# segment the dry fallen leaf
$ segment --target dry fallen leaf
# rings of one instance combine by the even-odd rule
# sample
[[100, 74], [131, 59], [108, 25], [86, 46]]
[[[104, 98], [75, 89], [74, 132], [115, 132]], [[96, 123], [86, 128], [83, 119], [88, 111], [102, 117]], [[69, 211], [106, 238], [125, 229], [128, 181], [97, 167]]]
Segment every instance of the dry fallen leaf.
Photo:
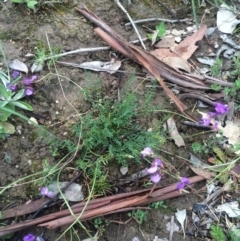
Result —
[[175, 46], [175, 38], [172, 36], [165, 36], [153, 47], [158, 48], [171, 48]]
[[216, 174], [212, 172], [207, 170], [203, 170], [203, 169], [199, 167], [195, 167], [191, 165], [190, 166], [190, 167], [194, 173], [195, 173], [200, 176], [204, 177], [205, 179], [209, 180], [216, 175]]
[[112, 74], [116, 72], [121, 66], [121, 61], [113, 59], [112, 60], [108, 62], [96, 61], [89, 62], [85, 62], [79, 65], [80, 68], [88, 69], [96, 71], [103, 71], [108, 72]]
[[167, 58], [163, 58], [162, 61], [172, 67], [177, 70], [184, 70], [189, 73], [191, 72], [191, 68], [189, 64], [188, 65], [187, 61], [179, 57], [165, 57]]
[[224, 33], [231, 34], [232, 34], [236, 27], [240, 22], [240, 20], [236, 19], [237, 15], [233, 12], [231, 8], [225, 4], [222, 4], [218, 12], [217, 13], [217, 26], [220, 31]]
[[9, 63], [9, 67], [12, 69], [20, 71], [25, 73], [28, 74], [28, 68], [25, 63], [24, 63], [21, 61], [17, 59], [14, 60]]
[[173, 139], [175, 143], [178, 147], [185, 146], [184, 140], [183, 139], [180, 134], [179, 134], [174, 120], [173, 117], [171, 117], [166, 121], [168, 122], [164, 124], [164, 129], [167, 130], [167, 129], [169, 130], [169, 134], [172, 139], [173, 137]]
[[207, 26], [206, 25], [202, 25], [194, 34], [185, 38], [178, 46], [174, 48], [172, 52], [171, 51], [170, 49], [157, 49], [153, 51], [151, 51], [151, 54], [160, 59], [164, 58], [165, 57], [177, 56], [182, 58], [187, 61], [196, 50], [199, 47], [194, 44], [202, 39], [204, 35], [207, 28]]
[[220, 126], [220, 124], [218, 128], [222, 131], [222, 132], [224, 136], [228, 138], [228, 143], [234, 145], [238, 143], [239, 142], [240, 132], [240, 121], [231, 121], [227, 120], [226, 123], [225, 127]]

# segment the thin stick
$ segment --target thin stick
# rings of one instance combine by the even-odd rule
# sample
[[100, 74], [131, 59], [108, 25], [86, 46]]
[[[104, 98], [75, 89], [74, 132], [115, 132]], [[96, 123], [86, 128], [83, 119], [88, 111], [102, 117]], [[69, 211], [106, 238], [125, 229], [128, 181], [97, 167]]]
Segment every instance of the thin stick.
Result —
[[[78, 49], [63, 53], [52, 56], [50, 56], [46, 58], [45, 59], [45, 60], [49, 60], [53, 58], [57, 58], [73, 54], [89, 52], [101, 51], [106, 50], [108, 50], [112, 47], [108, 46], [103, 46], [101, 47], [96, 47], [86, 48], [82, 48]], [[135, 44], [135, 43], [139, 43], [141, 41], [137, 39], [137, 40], [130, 41], [130, 43]], [[148, 40], [148, 38], [143, 38], [142, 41], [144, 41]]]
[[119, 1], [120, 0], [115, 0], [115, 1], [117, 4], [127, 16], [129, 19], [129, 20], [131, 23], [135, 31], [142, 46], [146, 51], [146, 48], [138, 31], [130, 15], [129, 14]]
[[[133, 21], [134, 24], [139, 23], [148, 22], [155, 21], [159, 21], [171, 23], [182, 22], [187, 22], [191, 20], [187, 18], [178, 20], [165, 19], [159, 18], [149, 18], [147, 19], [142, 19]], [[132, 24], [131, 22], [127, 23], [126, 22], [125, 26], [128, 26]]]

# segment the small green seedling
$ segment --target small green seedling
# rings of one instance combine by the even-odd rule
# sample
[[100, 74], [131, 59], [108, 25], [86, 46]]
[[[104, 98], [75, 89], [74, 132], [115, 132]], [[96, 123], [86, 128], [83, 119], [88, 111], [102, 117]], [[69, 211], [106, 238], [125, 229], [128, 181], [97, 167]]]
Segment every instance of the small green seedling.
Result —
[[138, 210], [134, 210], [130, 213], [128, 213], [128, 216], [133, 218], [138, 224], [142, 224], [143, 222], [147, 220], [147, 214], [148, 212], [146, 211]]
[[156, 209], [162, 208], [165, 209], [167, 208], [167, 206], [164, 202], [164, 201], [161, 200], [161, 201], [151, 203], [150, 206], [151, 208]]
[[222, 229], [219, 225], [211, 225], [211, 229], [210, 233], [214, 239], [214, 240], [219, 241], [226, 241], [226, 237]]
[[24, 3], [26, 3], [28, 8], [33, 9], [31, 10], [35, 10], [35, 5], [39, 2], [32, 0], [12, 0], [12, 2], [17, 3], [21, 3], [19, 4]]
[[218, 58], [217, 57], [216, 61], [213, 66], [212, 65], [210, 70], [212, 75], [212, 76], [217, 77], [219, 77], [221, 74], [222, 64], [222, 60]]
[[166, 28], [165, 27], [164, 22], [161, 22], [160, 24], [156, 26], [156, 30], [152, 33], [154, 34], [148, 34], [148, 38], [152, 40], [152, 45], [158, 40], [164, 36], [166, 32]]

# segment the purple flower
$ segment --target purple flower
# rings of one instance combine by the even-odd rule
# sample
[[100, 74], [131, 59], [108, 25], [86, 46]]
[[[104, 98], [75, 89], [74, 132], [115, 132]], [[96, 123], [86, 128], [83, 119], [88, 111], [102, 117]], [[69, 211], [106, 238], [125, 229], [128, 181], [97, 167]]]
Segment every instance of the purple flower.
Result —
[[212, 127], [213, 130], [217, 130], [218, 128], [218, 124], [220, 123], [214, 123]]
[[177, 188], [178, 190], [182, 190], [185, 186], [185, 185], [189, 185], [190, 183], [189, 179], [185, 177], [181, 177], [181, 181], [178, 183]]
[[201, 124], [205, 126], [208, 126], [210, 123], [210, 118], [202, 118], [199, 120], [199, 124]]
[[52, 191], [48, 191], [50, 190], [46, 187], [42, 187], [40, 191], [40, 192], [42, 196], [46, 196], [52, 198], [53, 196], [53, 192]]
[[148, 147], [144, 148], [143, 152], [142, 150], [141, 152], [142, 155], [145, 159], [146, 156], [150, 156], [154, 154], [151, 148]]
[[23, 80], [24, 85], [28, 86], [32, 84], [33, 81], [32, 80], [30, 77], [24, 77]]
[[9, 90], [14, 91], [18, 90], [17, 89], [17, 85], [15, 84], [7, 83], [6, 86]]
[[28, 96], [33, 95], [34, 91], [33, 87], [29, 86], [25, 89], [25, 95]]
[[28, 86], [35, 82], [38, 78], [38, 76], [36, 75], [34, 75], [30, 77], [24, 77], [23, 81], [24, 85]]
[[216, 112], [209, 112], [207, 113], [209, 117], [214, 118], [218, 115], [217, 114]]
[[216, 102], [215, 105], [215, 111], [219, 114], [224, 114], [228, 112], [228, 106], [221, 103]]
[[159, 182], [161, 178], [161, 173], [160, 175], [159, 167], [163, 167], [163, 164], [161, 160], [157, 158], [155, 158], [152, 163], [151, 167], [148, 169], [147, 170], [148, 173], [151, 174], [150, 177], [151, 181], [155, 183]]
[[158, 183], [161, 179], [161, 175], [157, 172], [155, 173], [150, 175], [150, 178], [153, 183]]
[[34, 241], [35, 240], [35, 236], [32, 234], [28, 234], [23, 237], [23, 241]]
[[54, 195], [52, 191], [48, 191], [47, 195], [46, 196], [50, 198], [53, 198]]
[[34, 82], [37, 81], [38, 77], [37, 75], [32, 75], [31, 79], [33, 83]]
[[16, 70], [14, 70], [12, 74], [12, 78], [15, 79], [19, 77], [20, 76], [20, 72]]
[[42, 187], [40, 191], [42, 196], [46, 196], [48, 192], [49, 191], [47, 187]]

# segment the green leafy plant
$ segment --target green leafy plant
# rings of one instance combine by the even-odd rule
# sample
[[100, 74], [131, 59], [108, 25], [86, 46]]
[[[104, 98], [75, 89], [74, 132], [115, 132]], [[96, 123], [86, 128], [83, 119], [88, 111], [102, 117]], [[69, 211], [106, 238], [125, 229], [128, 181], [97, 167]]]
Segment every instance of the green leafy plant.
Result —
[[192, 144], [192, 149], [195, 154], [198, 153], [207, 153], [209, 152], [209, 148], [205, 145], [202, 145], [199, 141], [198, 143], [197, 141]]
[[161, 201], [151, 203], [150, 206], [152, 208], [157, 209], [161, 208], [166, 209], [167, 207], [168, 206], [164, 203], [165, 202], [161, 200]]
[[227, 87], [224, 88], [225, 95], [225, 99], [228, 101], [234, 98], [237, 100], [240, 100], [240, 92], [239, 94], [240, 86], [240, 79], [237, 79], [233, 84], [233, 86], [231, 88]]
[[222, 61], [221, 59], [217, 58], [216, 61], [213, 66], [212, 65], [210, 70], [212, 75], [212, 76], [217, 77], [219, 77], [221, 75]]
[[218, 241], [227, 241], [226, 237], [222, 229], [219, 225], [211, 225], [211, 229], [210, 233], [215, 240]]
[[16, 107], [22, 109], [26, 110], [31, 111], [33, 110], [32, 106], [27, 103], [23, 101], [20, 100], [25, 97], [25, 90], [23, 89], [17, 91], [13, 91], [8, 88], [8, 84], [10, 84], [11, 80], [10, 76], [1, 71], [0, 72], [0, 78], [2, 82], [0, 85], [0, 133], [13, 134], [15, 131], [14, 126], [8, 122], [7, 121], [11, 115], [15, 113], [15, 111]]
[[211, 89], [215, 91], [219, 91], [223, 89], [223, 87], [215, 83], [211, 85]]
[[31, 0], [12, 0], [12, 2], [22, 4], [23, 3], [27, 4], [27, 7], [33, 10], [35, 10], [35, 6], [38, 2], [39, 1]]
[[133, 210], [133, 211], [128, 213], [128, 216], [133, 218], [138, 224], [141, 224], [148, 219], [147, 218], [148, 211], [144, 211], [137, 209], [139, 210]]
[[216, 137], [215, 135], [209, 135], [209, 138], [205, 140], [203, 140], [203, 143], [201, 143], [197, 141], [192, 144], [192, 149], [194, 153], [204, 153], [206, 154], [212, 152], [210, 153], [215, 153], [216, 148], [221, 141], [222, 141], [223, 137], [223, 135], [222, 134], [218, 134], [220, 135]]

